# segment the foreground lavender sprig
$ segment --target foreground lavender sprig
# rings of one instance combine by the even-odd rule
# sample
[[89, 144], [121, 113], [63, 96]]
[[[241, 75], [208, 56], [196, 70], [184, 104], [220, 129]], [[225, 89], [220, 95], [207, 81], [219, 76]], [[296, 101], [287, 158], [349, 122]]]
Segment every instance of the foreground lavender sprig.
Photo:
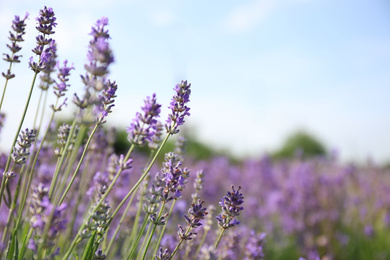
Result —
[[191, 92], [190, 88], [191, 84], [187, 84], [187, 81], [181, 81], [181, 83], [176, 85], [174, 89], [176, 91], [176, 95], [174, 95], [170, 104], [169, 109], [171, 109], [171, 113], [169, 115], [165, 125], [167, 133], [174, 134], [178, 133], [179, 131], [178, 127], [184, 123], [184, 117], [190, 115], [189, 111], [190, 109], [186, 104], [190, 101], [189, 99]]
[[221, 227], [221, 231], [219, 236], [215, 244], [215, 248], [217, 248], [221, 238], [225, 230], [233, 227], [241, 223], [235, 218], [240, 214], [238, 213], [244, 209], [242, 206], [244, 197], [240, 192], [241, 186], [235, 191], [234, 186], [232, 186], [232, 192], [228, 191], [224, 197], [221, 200], [219, 204], [222, 208], [223, 214], [216, 217], [218, 221], [219, 226]]
[[26, 25], [25, 21], [28, 17], [29, 13], [26, 13], [24, 19], [20, 19], [19, 15], [14, 17], [16, 18], [12, 21], [12, 29], [14, 32], [9, 31], [9, 40], [11, 41], [11, 45], [7, 44], [8, 49], [11, 51], [11, 55], [4, 53], [3, 54], [5, 57], [2, 59], [8, 62], [9, 62], [9, 67], [6, 73], [2, 72], [3, 77], [7, 78], [6, 79], [6, 80], [3, 92], [0, 103], [0, 110], [1, 110], [6, 90], [7, 86], [9, 80], [15, 77], [15, 74], [11, 73], [12, 64], [15, 63], [19, 63], [21, 55], [16, 55], [21, 49], [20, 45], [18, 44], [23, 41], [24, 41], [23, 36], [25, 33], [25, 29]]
[[207, 208], [203, 206], [204, 201], [199, 201], [196, 203], [192, 203], [190, 208], [188, 211], [190, 217], [184, 215], [185, 219], [187, 223], [187, 228], [185, 229], [180, 225], [178, 226], [179, 228], [178, 234], [180, 238], [180, 241], [174, 250], [172, 254], [169, 259], [171, 259], [174, 257], [183, 241], [185, 241], [192, 240], [194, 235], [198, 234], [194, 232], [191, 232], [192, 230], [201, 226], [200, 220], [204, 219], [204, 217], [208, 214], [207, 209]]
[[9, 171], [5, 171], [3, 175], [2, 182], [0, 189], [0, 205], [1, 203], [1, 198], [3, 197], [3, 193], [5, 188], [8, 184], [9, 179], [10, 179], [16, 176], [14, 172], [16, 166], [18, 165], [25, 164], [28, 156], [30, 154], [29, 150], [33, 141], [35, 141], [35, 134], [33, 130], [29, 130], [27, 127], [24, 132], [23, 130], [19, 133], [19, 138], [17, 142], [18, 146], [19, 147], [13, 147], [13, 152], [11, 153], [9, 158], [11, 158], [14, 163], [12, 167]]
[[19, 15], [14, 17], [16, 18], [12, 21], [12, 29], [14, 32], [9, 31], [9, 40], [11, 41], [11, 45], [7, 44], [8, 49], [11, 51], [11, 55], [5, 53], [2, 55], [6, 56], [2, 59], [10, 63], [10, 67], [7, 71], [7, 73], [2, 73], [3, 76], [8, 80], [13, 78], [16, 76], [13, 74], [11, 74], [11, 67], [12, 63], [20, 63], [20, 55], [14, 55], [21, 50], [19, 43], [24, 41], [23, 36], [25, 34], [25, 30], [26, 24], [25, 22], [29, 15], [29, 13], [26, 13], [24, 19], [20, 19]]
[[42, 35], [36, 37], [37, 46], [32, 50], [35, 54], [39, 56], [39, 62], [34, 62], [32, 57], [30, 57], [29, 67], [37, 74], [41, 71], [45, 70], [49, 66], [48, 71], [50, 68], [51, 64], [56, 64], [53, 61], [55, 57], [55, 49], [56, 51], [55, 41], [48, 36], [55, 33], [53, 28], [57, 26], [55, 14], [52, 8], [47, 8], [45, 5], [44, 9], [40, 9], [40, 16], [35, 19], [39, 22], [36, 28]]

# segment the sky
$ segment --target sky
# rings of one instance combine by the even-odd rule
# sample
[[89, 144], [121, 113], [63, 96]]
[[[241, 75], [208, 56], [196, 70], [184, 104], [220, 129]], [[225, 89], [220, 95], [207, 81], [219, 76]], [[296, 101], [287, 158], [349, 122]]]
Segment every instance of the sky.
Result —
[[[110, 43], [114, 52], [115, 62], [110, 69], [110, 78], [118, 83], [118, 95], [114, 111], [107, 120], [109, 124], [127, 128], [146, 96], [156, 93], [159, 102], [163, 105], [162, 118], [166, 118], [173, 87], [182, 80], [187, 80], [192, 84], [191, 115], [186, 121], [186, 129], [201, 140], [219, 149], [225, 149], [240, 157], [249, 156], [255, 157], [279, 148], [287, 136], [298, 130], [304, 130], [312, 134], [325, 144], [328, 149], [337, 151], [343, 161], [365, 161], [368, 157], [379, 163], [390, 161], [390, 2], [383, 0], [292, 0], [192, 1], [88, 0], [48, 1], [26, 0], [0, 0], [0, 53], [7, 52], [8, 34], [14, 15], [24, 16], [26, 11], [30, 13], [25, 40], [22, 44], [22, 62], [13, 67], [16, 78], [10, 81], [2, 110], [7, 114], [7, 120], [0, 136], [0, 149], [7, 150], [18, 124], [33, 76], [27, 67], [28, 58], [33, 55], [31, 51], [35, 44], [35, 19], [44, 5], [53, 8], [59, 23], [53, 36], [58, 46], [59, 60], [67, 60], [73, 63], [76, 70], [72, 72], [69, 95], [83, 91], [79, 75], [84, 73], [84, 66], [91, 28], [97, 20], [104, 16], [109, 18]], [[32, 123], [35, 112], [31, 109], [26, 117], [25, 127]], [[31, 105], [36, 105], [40, 90], [36, 88]], [[70, 117], [71, 103], [66, 112], [61, 112], [60, 117]], [[0, 70], [5, 71], [8, 64], [0, 60]], [[1, 77], [0, 84], [2, 91], [5, 80]]]

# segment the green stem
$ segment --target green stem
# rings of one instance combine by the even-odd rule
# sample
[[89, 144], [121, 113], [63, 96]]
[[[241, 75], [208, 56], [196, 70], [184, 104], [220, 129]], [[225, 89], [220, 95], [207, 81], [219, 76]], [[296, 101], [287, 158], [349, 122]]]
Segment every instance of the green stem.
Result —
[[[8, 157], [7, 161], [4, 171], [5, 174], [8, 170], [10, 165], [11, 158], [11, 155], [13, 151], [13, 148], [15, 145], [21, 129], [26, 115], [27, 111], [31, 98], [35, 83], [38, 72], [35, 72], [33, 79], [28, 96], [28, 97], [24, 110], [21, 120], [19, 124], [18, 129], [14, 138]], [[0, 207], [2, 202], [4, 187], [4, 179], [6, 178], [2, 178], [2, 181], [0, 191]]]
[[[22, 175], [20, 175], [16, 186], [15, 192], [11, 206], [9, 210], [9, 213], [6, 226], [3, 232], [2, 243], [4, 244], [5, 239], [8, 232], [8, 230], [12, 221], [12, 219], [13, 213], [16, 207], [17, 200], [19, 195], [20, 188], [22, 177]], [[25, 168], [25, 165], [23, 165], [21, 172], [23, 172]]]
[[30, 239], [32, 235], [32, 233], [34, 229], [30, 226], [29, 229], [28, 233], [25, 238], [23, 242], [22, 248], [21, 249], [19, 253], [18, 260], [22, 260], [24, 259], [24, 255], [27, 248], [28, 242]]
[[205, 230], [207, 229], [203, 229], [204, 231], [201, 241], [198, 246], [196, 251], [195, 256], [199, 255], [200, 250], [204, 243], [206, 239], [209, 229]]
[[[181, 239], [177, 246], [175, 248], [168, 260], [172, 259], [174, 257], [178, 250], [181, 244], [183, 243], [184, 239]], [[191, 225], [190, 227], [189, 225], [185, 233], [185, 236], [188, 235], [188, 234], [192, 229]]]
[[[105, 251], [107, 255], [109, 251], [119, 231], [122, 224], [127, 216], [127, 214], [133, 201], [135, 193], [134, 193], [132, 197], [130, 199], [127, 205], [125, 210], [122, 215], [119, 223], [118, 224], [114, 233]], [[109, 226], [106, 231], [106, 235], [108, 232]]]
[[37, 107], [34, 119], [33, 126], [34, 131], [36, 128], [36, 123], [39, 112], [40, 107], [43, 93], [43, 90], [41, 90], [39, 98]]
[[[139, 221], [141, 215], [144, 197], [145, 197], [145, 192], [147, 189], [147, 178], [145, 181], [145, 186], [144, 186], [142, 191], [141, 192], [141, 196], [138, 203], [138, 207], [132, 230], [129, 240], [129, 245], [138, 245], [138, 244], [140, 237], [141, 237], [139, 233], [138, 234]], [[147, 219], [145, 216], [142, 226], [147, 223]], [[141, 232], [141, 236], [144, 230], [144, 228]], [[127, 256], [130, 257], [130, 255]], [[136, 236], [137, 233], [138, 235]]]
[[219, 235], [215, 243], [214, 249], [217, 249], [218, 246], [225, 231], [224, 227], [223, 229], [222, 227]]
[[162, 149], [165, 144], [170, 136], [170, 134], [168, 134], [165, 138], [157, 151], [154, 156], [150, 163], [142, 175], [137, 182], [128, 193], [122, 200], [118, 205], [111, 217], [111, 219], [115, 217], [115, 216], [126, 201], [134, 192], [138, 187], [144, 179], [145, 179], [154, 163]]
[[61, 157], [60, 158], [56, 166], [56, 169], [50, 186], [49, 193], [49, 199], [51, 199], [54, 191], [54, 187], [57, 181], [58, 175], [62, 166], [62, 165], [67, 153], [68, 153], [68, 148], [70, 144], [71, 140], [73, 136], [76, 124], [76, 119], [74, 119], [72, 124], [70, 132], [68, 136], [67, 141], [62, 151]]
[[98, 122], [93, 129], [89, 137], [85, 146], [82, 154], [78, 164], [72, 176], [71, 180], [68, 185], [66, 189], [58, 203], [58, 205], [62, 205], [61, 204], [65, 198], [71, 187], [81, 166], [82, 163], [87, 152], [88, 148], [93, 136], [97, 129], [99, 125]]
[[175, 204], [177, 200], [175, 198], [172, 203], [171, 207], [169, 211], [169, 214], [165, 220], [166, 224], [164, 225], [159, 237], [158, 241], [157, 241], [153, 255], [153, 256], [157, 254], [158, 249], [163, 236], [169, 219], [171, 215]]
[[[87, 219], [89, 219], [96, 210], [100, 207], [101, 203], [105, 200], [109, 193], [112, 189], [123, 170], [122, 166], [116, 174], [113, 180], [110, 185], [107, 189], [106, 192], [101, 198], [94, 206], [91, 210], [89, 214]], [[72, 249], [73, 251], [75, 240], [80, 238], [80, 232], [85, 228], [86, 224], [85, 221], [80, 227], [75, 238], [73, 240], [71, 246], [64, 257], [62, 259], [64, 260], [68, 258], [71, 253]], [[129, 149], [129, 150], [124, 159], [125, 163], [129, 158], [131, 154], [135, 147], [133, 144]]]
[[[9, 79], [7, 77], [5, 84], [1, 100], [0, 105], [0, 112], [2, 107], [2, 106], [5, 95], [6, 90], [8, 83]], [[9, 71], [11, 70], [12, 66], [12, 62], [10, 62]], [[13, 52], [12, 55], [11, 59], [13, 58], [14, 54]]]
[[[37, 131], [37, 137], [39, 134], [42, 126], [43, 120], [44, 115], [47, 101], [48, 92], [46, 89], [45, 94], [45, 95], [42, 108], [40, 121], [39, 124]], [[47, 126], [50, 127], [50, 125]], [[57, 104], [56, 105], [57, 107]], [[35, 125], [34, 126], [35, 128]]]
[[[24, 208], [26, 202], [30, 187], [35, 167], [40, 151], [42, 148], [46, 138], [49, 131], [49, 127], [48, 126], [43, 137], [42, 138], [40, 145], [36, 153], [30, 170], [26, 184], [24, 187], [22, 199], [19, 206], [17, 222], [16, 223], [15, 228], [18, 228], [19, 223], [20, 223]], [[55, 111], [53, 111], [49, 123], [49, 126], [54, 118]]]
[[136, 239], [132, 245], [131, 249], [127, 257], [127, 259], [133, 259], [133, 256], [135, 252], [141, 238], [143, 233], [144, 233], [146, 226], [148, 222], [147, 218], [145, 217], [139, 233], [138, 234]]
[[[151, 234], [149, 236], [144, 252], [142, 259], [144, 260], [145, 258], [149, 247], [155, 231], [157, 226], [157, 224], [154, 224], [153, 227]], [[163, 202], [160, 209], [158, 216], [156, 220], [159, 221], [160, 221], [160, 219], [162, 215], [162, 213], [165, 207], [166, 202], [164, 200]]]

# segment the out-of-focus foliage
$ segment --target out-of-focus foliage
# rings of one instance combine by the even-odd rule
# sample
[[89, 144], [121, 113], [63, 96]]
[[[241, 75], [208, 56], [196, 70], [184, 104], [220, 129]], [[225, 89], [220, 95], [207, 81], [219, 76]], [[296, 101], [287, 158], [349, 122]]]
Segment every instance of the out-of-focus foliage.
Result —
[[292, 158], [296, 156], [307, 158], [326, 155], [326, 151], [325, 147], [317, 138], [310, 134], [303, 131], [298, 131], [288, 137], [280, 149], [273, 153], [272, 157], [275, 159], [288, 158]]

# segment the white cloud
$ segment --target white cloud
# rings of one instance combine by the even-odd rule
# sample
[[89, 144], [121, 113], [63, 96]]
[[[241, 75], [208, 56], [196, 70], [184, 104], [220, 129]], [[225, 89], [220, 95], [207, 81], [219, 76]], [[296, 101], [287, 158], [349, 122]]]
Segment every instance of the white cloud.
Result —
[[244, 32], [249, 31], [255, 28], [259, 23], [268, 18], [271, 13], [275, 10], [278, 1], [272, 0], [256, 0], [248, 3], [243, 4], [235, 9], [228, 15], [226, 19], [223, 23], [223, 26], [227, 29], [231, 31], [240, 32]]
[[149, 15], [149, 17], [153, 25], [160, 27], [164, 27], [172, 25], [176, 20], [176, 18], [173, 12], [169, 10], [161, 10], [157, 11], [152, 11]]

